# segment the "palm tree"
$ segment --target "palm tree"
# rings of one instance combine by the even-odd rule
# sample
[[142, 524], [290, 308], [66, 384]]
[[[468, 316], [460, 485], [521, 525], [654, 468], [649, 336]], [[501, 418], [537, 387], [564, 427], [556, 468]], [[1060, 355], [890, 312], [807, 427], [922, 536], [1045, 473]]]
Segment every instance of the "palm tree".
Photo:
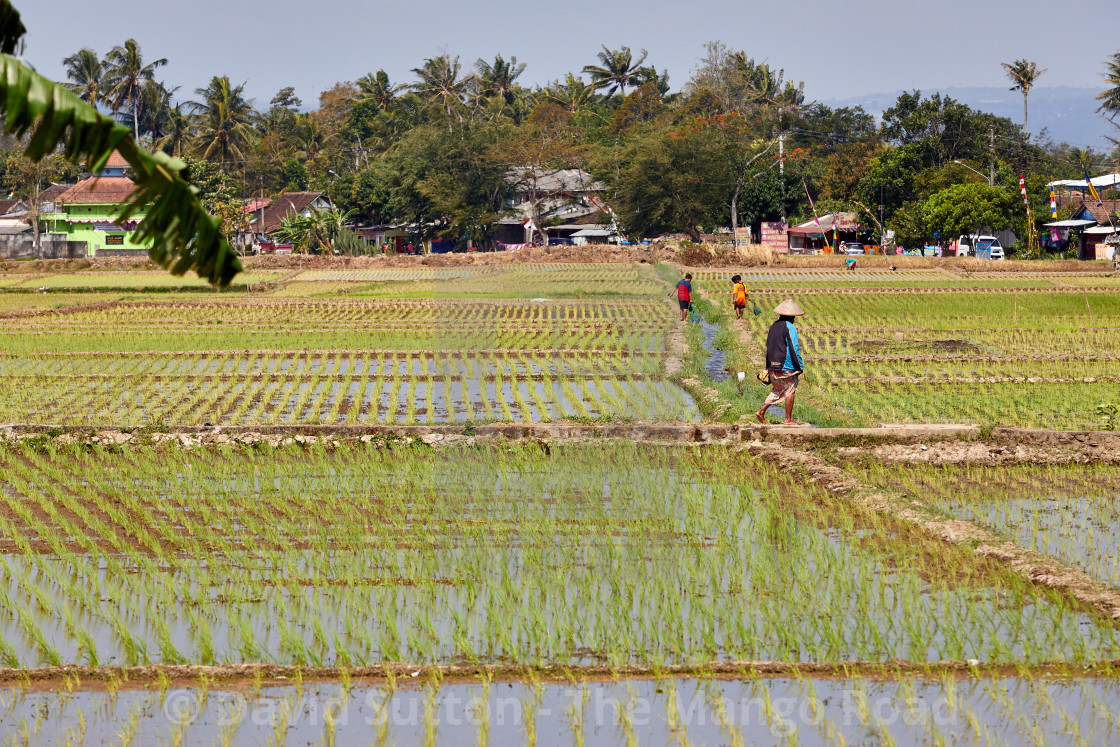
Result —
[[105, 72], [101, 59], [93, 49], [85, 48], [63, 60], [67, 76], [70, 81], [66, 86], [90, 106], [95, 107], [105, 102], [104, 92], [102, 88]]
[[169, 60], [162, 58], [145, 65], [139, 44], [133, 39], [127, 39], [124, 44], [113, 48], [106, 57], [106, 78], [108, 79], [106, 97], [115, 111], [119, 112], [127, 106], [132, 111], [134, 139], [139, 140], [139, 109], [142, 104], [143, 90], [142, 82], [153, 79], [156, 68], [166, 65]]
[[492, 64], [480, 58], [475, 63], [476, 70], [483, 96], [488, 97], [493, 96], [500, 97], [507, 104], [512, 104], [515, 98], [515, 81], [523, 73], [526, 63], [518, 63], [515, 55], [507, 63], [499, 53]]
[[1035, 81], [1045, 72], [1047, 68], [1039, 68], [1036, 64], [1025, 59], [1020, 59], [1010, 63], [1001, 63], [1009, 79], [1013, 84], [1011, 91], [1022, 90], [1024, 110], [1024, 122], [1023, 127], [1024, 133], [1029, 135], [1028, 126], [1028, 94]]
[[636, 82], [641, 76], [641, 66], [649, 54], [642, 48], [640, 58], [634, 62], [632, 53], [629, 47], [624, 46], [619, 50], [610, 50], [603, 44], [603, 51], [597, 54], [601, 64], [597, 66], [591, 65], [583, 67], [582, 72], [591, 76], [592, 85], [595, 90], [608, 89], [607, 95], [611, 97], [616, 91], [625, 96], [625, 87]]
[[438, 57], [426, 59], [423, 67], [411, 70], [419, 77], [418, 82], [412, 85], [413, 89], [429, 102], [435, 102], [443, 106], [448, 116], [462, 105], [464, 95], [473, 83], [473, 75], [460, 78], [461, 66], [458, 57], [452, 58], [446, 54]]
[[175, 157], [181, 157], [190, 141], [195, 135], [195, 129], [193, 118], [190, 113], [184, 112], [181, 105], [177, 105], [169, 109], [163, 136], [154, 140], [153, 149], [166, 152]]
[[367, 141], [374, 153], [386, 157], [393, 152], [407, 133], [423, 121], [423, 103], [416, 94], [410, 93], [399, 98], [392, 109], [380, 112], [371, 124], [371, 135]]
[[666, 68], [659, 74], [654, 66], [649, 66], [640, 69], [640, 79], [643, 83], [651, 83], [663, 97], [667, 95], [670, 87], [669, 82], [669, 74]]
[[153, 143], [165, 136], [168, 127], [172, 109], [171, 98], [179, 87], [168, 90], [162, 82], [151, 80], [143, 83], [140, 101], [139, 123], [141, 131], [149, 135]]
[[368, 73], [356, 82], [359, 89], [358, 101], [372, 101], [382, 110], [388, 110], [394, 102], [398, 93], [408, 88], [407, 84], [392, 84], [388, 75], [385, 71], [380, 69], [375, 73]]
[[333, 133], [329, 133], [323, 126], [318, 116], [314, 113], [298, 115], [289, 140], [290, 146], [294, 148], [294, 156], [302, 162], [314, 161], [325, 148], [329, 146], [334, 137]]
[[187, 102], [198, 118], [199, 131], [194, 145], [203, 159], [218, 162], [224, 172], [230, 163], [242, 160], [254, 136], [253, 122], [255, 115], [251, 100], [244, 97], [244, 84], [232, 87], [228, 76], [214, 76], [207, 87], [196, 89], [195, 93], [200, 97], [199, 101]]
[[1067, 162], [1077, 173], [1085, 170], [1089, 171], [1090, 175], [1098, 168], [1103, 165], [1104, 155], [1097, 152], [1091, 147], [1084, 148], [1076, 147], [1071, 147], [1068, 152]]
[[558, 81], [545, 88], [541, 93], [545, 99], [553, 101], [563, 107], [570, 112], [575, 113], [592, 103], [595, 99], [596, 95], [593, 87], [568, 72], [563, 83]]
[[1097, 111], [1105, 114], [1108, 118], [1113, 119], [1120, 113], [1120, 50], [1111, 56], [1106, 62], [1106, 69], [1103, 77], [1110, 88], [1098, 94], [1096, 98], [1102, 102]]

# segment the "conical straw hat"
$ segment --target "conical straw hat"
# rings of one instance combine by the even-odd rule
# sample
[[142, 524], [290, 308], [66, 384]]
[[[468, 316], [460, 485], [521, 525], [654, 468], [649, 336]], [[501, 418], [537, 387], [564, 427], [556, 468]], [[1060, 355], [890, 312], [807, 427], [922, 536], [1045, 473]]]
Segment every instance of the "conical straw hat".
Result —
[[780, 316], [798, 316], [806, 314], [804, 311], [793, 299], [787, 298], [779, 305], [773, 311]]

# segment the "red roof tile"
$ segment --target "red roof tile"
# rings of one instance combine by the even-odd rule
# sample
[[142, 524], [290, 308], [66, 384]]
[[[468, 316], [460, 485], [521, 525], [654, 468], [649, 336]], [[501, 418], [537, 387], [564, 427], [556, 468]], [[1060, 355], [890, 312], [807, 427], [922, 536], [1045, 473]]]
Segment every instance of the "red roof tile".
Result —
[[73, 186], [72, 184], [54, 184], [41, 191], [39, 197], [40, 202], [53, 202]]
[[0, 215], [5, 215], [12, 212], [21, 212], [27, 210], [27, 205], [21, 199], [15, 198], [13, 199], [0, 199]]
[[1079, 205], [1074, 197], [1075, 201], [1071, 203], [1074, 207], [1073, 214], [1077, 214], [1083, 206], [1099, 224], [1105, 225], [1110, 223], [1110, 216], [1116, 215], [1120, 208], [1120, 200], [1103, 200], [1099, 207], [1096, 200], [1082, 198]]
[[135, 186], [132, 180], [125, 177], [90, 177], [76, 184], [58, 197], [56, 201], [61, 204], [119, 204], [128, 200], [135, 190]]
[[296, 214], [300, 214], [314, 203], [318, 199], [323, 197], [322, 193], [316, 192], [293, 192], [281, 194], [274, 199], [264, 208], [263, 232], [259, 226], [261, 213], [259, 207], [252, 214], [252, 231], [259, 233], [271, 234], [280, 228], [281, 218]]

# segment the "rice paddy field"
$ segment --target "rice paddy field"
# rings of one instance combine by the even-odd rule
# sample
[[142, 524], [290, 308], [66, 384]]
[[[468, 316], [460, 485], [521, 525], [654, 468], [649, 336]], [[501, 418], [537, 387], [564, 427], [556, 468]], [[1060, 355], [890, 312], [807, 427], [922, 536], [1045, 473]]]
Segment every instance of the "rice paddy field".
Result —
[[[868, 274], [851, 276], [853, 287], [821, 288], [805, 283], [801, 289], [776, 288], [764, 278], [756, 281], [751, 298], [767, 312], [786, 297], [795, 296], [807, 314], [797, 321], [806, 359], [803, 400], [822, 424], [867, 426], [879, 423], [960, 423], [1086, 430], [1099, 426], [1098, 405], [1116, 400], [1120, 374], [1120, 288], [1112, 277], [1080, 278], [1097, 286], [1065, 286], [1068, 278], [1030, 278], [1020, 282], [1063, 284], [1051, 287], [1013, 288], [1014, 279], [998, 280], [998, 287], [981, 287], [962, 279], [952, 288], [928, 288], [899, 279], [884, 290], [864, 287]], [[709, 315], [731, 333], [725, 343], [732, 369], [752, 371], [762, 364], [766, 331], [774, 316], [768, 313], [731, 323], [730, 281], [712, 277], [699, 283], [713, 303]], [[751, 386], [760, 400], [762, 387]], [[743, 416], [742, 408], [732, 408], [732, 413]]]
[[[1120, 593], [1119, 468], [1111, 462], [887, 463], [870, 450], [727, 443], [643, 442], [588, 435], [581, 440], [474, 438], [484, 424], [747, 424], [765, 393], [753, 380], [772, 306], [791, 295], [809, 312], [799, 322], [807, 367], [795, 415], [815, 426], [960, 423], [1088, 430], [1101, 426], [1097, 405], [1118, 399], [1120, 347], [1114, 279], [1102, 273], [976, 277], [920, 268], [863, 272], [789, 267], [744, 272], [752, 297], [767, 313], [736, 321], [729, 305], [731, 270], [697, 270], [696, 315], [682, 324], [672, 288], [683, 269], [667, 265], [516, 265], [260, 271], [236, 290], [206, 295], [148, 275], [91, 283], [92, 273], [0, 277], [0, 423], [44, 428], [0, 430], [0, 744], [520, 744], [1091, 745], [1120, 743], [1120, 618], [1009, 556], [928, 531], [910, 513], [976, 529], [1084, 577], [1100, 600]], [[177, 427], [204, 425], [241, 431], [291, 425], [322, 436], [248, 442], [171, 438]], [[454, 425], [455, 440], [439, 444], [388, 432], [401, 426]], [[904, 501], [909, 513], [888, 512], [864, 494]], [[843, 476], [822, 481], [798, 459]], [[110, 428], [130, 439], [88, 438]]]

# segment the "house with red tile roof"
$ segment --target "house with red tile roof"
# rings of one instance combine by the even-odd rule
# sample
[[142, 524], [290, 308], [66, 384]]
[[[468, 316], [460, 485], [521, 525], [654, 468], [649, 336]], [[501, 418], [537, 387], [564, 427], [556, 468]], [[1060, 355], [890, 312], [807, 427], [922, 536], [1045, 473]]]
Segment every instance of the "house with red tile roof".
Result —
[[251, 215], [250, 231], [255, 234], [268, 236], [279, 230], [282, 218], [294, 215], [308, 216], [313, 211], [330, 209], [331, 203], [326, 196], [318, 192], [288, 192], [271, 199], [255, 199], [245, 206], [245, 212]]
[[1078, 258], [1084, 260], [1113, 259], [1120, 244], [1120, 200], [1114, 199], [1098, 201], [1079, 195], [1074, 197], [1073, 211], [1068, 219], [1045, 224], [1053, 229], [1061, 232], [1061, 239], [1064, 243], [1067, 234], [1071, 229], [1078, 232], [1077, 243]]
[[52, 232], [67, 234], [69, 241], [86, 241], [89, 256], [95, 256], [99, 250], [134, 250], [138, 252], [146, 250], [145, 246], [134, 240], [135, 231], [144, 218], [145, 210], [141, 210], [127, 221], [119, 221], [117, 217], [125, 203], [129, 201], [136, 190], [134, 182], [124, 174], [129, 164], [115, 151], [102, 171], [52, 195], [53, 201], [52, 212], [43, 214], [42, 219]]

